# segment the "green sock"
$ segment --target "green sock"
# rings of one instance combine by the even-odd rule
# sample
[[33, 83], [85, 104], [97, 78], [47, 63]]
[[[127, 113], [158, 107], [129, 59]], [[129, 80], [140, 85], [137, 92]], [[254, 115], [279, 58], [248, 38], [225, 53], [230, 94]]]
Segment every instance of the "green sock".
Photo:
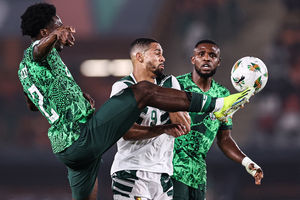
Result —
[[202, 94], [196, 93], [190, 93], [192, 94], [190, 106], [188, 111], [191, 112], [204, 112], [209, 113], [213, 111], [215, 107], [216, 103], [216, 98]]

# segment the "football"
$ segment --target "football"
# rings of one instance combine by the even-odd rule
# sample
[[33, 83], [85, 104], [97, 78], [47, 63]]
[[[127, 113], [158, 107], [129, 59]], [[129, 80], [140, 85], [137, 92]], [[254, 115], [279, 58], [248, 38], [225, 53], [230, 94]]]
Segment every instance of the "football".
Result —
[[267, 68], [263, 61], [256, 57], [247, 56], [238, 60], [233, 66], [231, 72], [231, 81], [235, 89], [240, 92], [244, 90], [248, 87], [253, 86], [255, 89], [255, 93], [257, 93], [261, 91], [265, 86], [267, 82], [268, 78], [268, 73]]

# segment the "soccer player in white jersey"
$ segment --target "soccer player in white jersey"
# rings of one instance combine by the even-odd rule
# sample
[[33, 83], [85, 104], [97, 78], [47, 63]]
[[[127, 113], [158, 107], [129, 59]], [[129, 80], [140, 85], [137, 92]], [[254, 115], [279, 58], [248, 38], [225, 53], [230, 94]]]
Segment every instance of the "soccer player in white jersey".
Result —
[[[173, 189], [170, 177], [173, 173], [173, 168], [172, 164], [173, 152], [174, 138], [186, 133], [190, 128], [190, 118], [187, 112], [183, 112], [169, 113], [153, 107], [147, 106], [131, 129], [117, 142], [118, 150], [115, 156], [111, 171], [113, 183], [112, 187], [115, 200], [127, 199], [166, 200], [173, 198]], [[163, 56], [163, 51], [159, 43], [155, 40], [147, 38], [138, 38], [131, 45], [130, 54], [133, 65], [133, 73], [116, 82], [112, 87], [111, 97], [124, 89], [141, 81], [146, 80], [163, 87], [173, 88], [180, 90], [180, 86], [177, 80], [174, 76], [163, 76], [165, 58]], [[183, 124], [180, 127], [176, 126], [171, 122]]]

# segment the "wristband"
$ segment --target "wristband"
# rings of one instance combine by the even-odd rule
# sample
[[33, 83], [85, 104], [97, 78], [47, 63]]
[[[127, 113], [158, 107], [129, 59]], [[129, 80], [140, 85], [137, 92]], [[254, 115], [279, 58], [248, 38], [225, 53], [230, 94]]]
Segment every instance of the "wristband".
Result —
[[[242, 161], [242, 165], [245, 166], [247, 172], [253, 176], [254, 177], [257, 171], [257, 169], [261, 168], [260, 167], [248, 157], [246, 155]], [[249, 166], [252, 162], [254, 164], [254, 168], [256, 169], [249, 169]]]

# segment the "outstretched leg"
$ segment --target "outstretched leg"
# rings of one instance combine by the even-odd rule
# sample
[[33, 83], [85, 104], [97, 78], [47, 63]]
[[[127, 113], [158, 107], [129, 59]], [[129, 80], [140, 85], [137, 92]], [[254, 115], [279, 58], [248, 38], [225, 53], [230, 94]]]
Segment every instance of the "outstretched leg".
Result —
[[[199, 109], [197, 112], [203, 111], [206, 112], [212, 112], [215, 107], [216, 99], [205, 95], [194, 93], [186, 92], [174, 89], [168, 88], [163, 88], [147, 81], [141, 81], [131, 87], [135, 97], [138, 104], [138, 108], [141, 109], [146, 106], [150, 106], [158, 108], [164, 110], [172, 112], [179, 111], [191, 111], [194, 109], [191, 107], [195, 106]], [[197, 105], [193, 105], [195, 100], [198, 100]]]
[[242, 106], [249, 101], [250, 97], [254, 94], [255, 89], [252, 87], [249, 88], [240, 93], [235, 94], [222, 98], [215, 98], [202, 94], [190, 92], [186, 92], [173, 89], [169, 88], [163, 88], [151, 83], [147, 81], [142, 81], [132, 86], [131, 87], [138, 105], [138, 108], [141, 109], [146, 106], [150, 106], [154, 107], [171, 112], [179, 111], [200, 112], [213, 112], [218, 119], [223, 121], [230, 117]]

